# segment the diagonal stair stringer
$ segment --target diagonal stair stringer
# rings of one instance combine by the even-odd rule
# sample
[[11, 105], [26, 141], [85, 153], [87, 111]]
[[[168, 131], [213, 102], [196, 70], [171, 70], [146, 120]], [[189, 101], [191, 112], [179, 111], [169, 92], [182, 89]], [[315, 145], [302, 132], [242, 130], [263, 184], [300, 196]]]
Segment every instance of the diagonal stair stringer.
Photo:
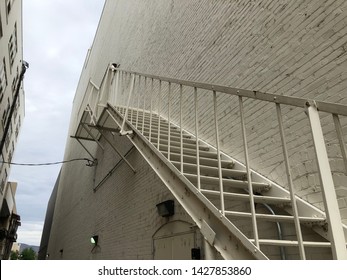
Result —
[[[132, 135], [125, 135], [129, 139], [156, 173], [200, 229], [207, 223], [215, 234], [215, 238], [211, 241], [209, 236], [204, 236], [209, 242], [221, 255], [225, 259], [260, 259], [264, 260], [268, 258], [231, 222], [200, 192], [196, 188], [185, 176], [181, 174], [167, 158], [157, 150], [155, 146], [145, 137], [126, 119], [124, 129], [128, 131], [132, 131]], [[104, 110], [109, 114], [117, 127], [120, 128], [123, 121], [123, 118], [112, 105], [108, 104]], [[201, 234], [205, 234], [203, 229]]]

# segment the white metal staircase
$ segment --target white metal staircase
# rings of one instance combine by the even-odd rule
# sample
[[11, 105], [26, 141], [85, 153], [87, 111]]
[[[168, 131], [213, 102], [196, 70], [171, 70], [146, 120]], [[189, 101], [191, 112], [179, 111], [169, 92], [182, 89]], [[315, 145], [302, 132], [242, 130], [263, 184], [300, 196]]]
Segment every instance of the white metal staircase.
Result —
[[[344, 162], [347, 171], [346, 148], [344, 142], [339, 116], [347, 116], [347, 106], [336, 104], [317, 102], [296, 98], [249, 91], [214, 85], [161, 77], [125, 71], [110, 65], [99, 88], [90, 80], [83, 106], [87, 109], [82, 113], [81, 120], [74, 137], [82, 144], [81, 140], [92, 140], [98, 142], [103, 136], [135, 173], [135, 169], [117, 149], [116, 145], [106, 138], [108, 132], [116, 132], [128, 138], [142, 155], [194, 221], [210, 245], [215, 247], [224, 259], [268, 259], [277, 254], [279, 258], [286, 259], [286, 248], [295, 248], [297, 255], [302, 259], [306, 259], [307, 248], [322, 248], [330, 251], [333, 259], [347, 259], [346, 243], [347, 227], [342, 223], [332, 179], [317, 109], [332, 114], [335, 124]], [[321, 179], [322, 193], [325, 204], [324, 212], [296, 195], [292, 179], [281, 112], [281, 104], [299, 107], [306, 111], [310, 121]], [[255, 99], [273, 103], [276, 108], [279, 131], [288, 181], [288, 190], [259, 174], [250, 168], [243, 102], [245, 98]], [[219, 92], [238, 96], [241, 130], [245, 160], [244, 164], [223, 153], [220, 148], [217, 98]], [[200, 134], [199, 94], [198, 90], [205, 90], [212, 96], [214, 119], [212, 128], [215, 135], [215, 143], [206, 143]], [[184, 87], [192, 88], [193, 100], [190, 113], [182, 114]], [[283, 229], [292, 234], [283, 235]], [[167, 84], [165, 91], [163, 83]]]

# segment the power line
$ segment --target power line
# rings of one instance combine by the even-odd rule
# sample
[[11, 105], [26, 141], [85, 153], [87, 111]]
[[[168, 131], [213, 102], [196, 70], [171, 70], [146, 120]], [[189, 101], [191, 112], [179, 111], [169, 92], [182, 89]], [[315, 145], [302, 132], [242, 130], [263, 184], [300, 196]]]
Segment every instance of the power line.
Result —
[[87, 158], [78, 158], [76, 159], [67, 160], [63, 161], [56, 162], [38, 163], [18, 163], [12, 162], [0, 161], [0, 163], [11, 164], [9, 165], [27, 166], [45, 166], [61, 164], [67, 163], [75, 161], [87, 161], [87, 166], [91, 166], [94, 165], [95, 160], [91, 160]]

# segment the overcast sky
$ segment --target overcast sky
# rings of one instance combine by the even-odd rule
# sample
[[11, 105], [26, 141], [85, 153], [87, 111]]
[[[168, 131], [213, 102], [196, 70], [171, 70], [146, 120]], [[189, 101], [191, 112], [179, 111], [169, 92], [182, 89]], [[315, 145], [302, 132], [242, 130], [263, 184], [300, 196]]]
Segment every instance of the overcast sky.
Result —
[[[30, 64], [24, 78], [25, 100], [25, 117], [13, 161], [17, 163], [39, 163], [54, 162], [63, 160], [64, 151], [73, 99], [88, 48], [91, 47], [105, 0], [23, 0], [24, 60]], [[10, 180], [19, 182], [16, 197], [17, 210], [23, 224], [19, 227], [17, 242], [33, 245], [40, 245], [41, 236], [47, 204], [61, 166], [61, 165], [35, 167], [13, 166], [11, 170]]]

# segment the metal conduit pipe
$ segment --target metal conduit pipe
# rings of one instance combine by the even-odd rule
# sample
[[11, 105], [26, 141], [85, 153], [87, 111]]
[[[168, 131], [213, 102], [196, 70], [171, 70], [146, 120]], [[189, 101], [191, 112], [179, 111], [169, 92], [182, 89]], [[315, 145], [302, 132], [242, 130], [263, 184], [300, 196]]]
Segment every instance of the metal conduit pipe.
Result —
[[[281, 240], [283, 240], [282, 230], [280, 222], [276, 222], [277, 227], [278, 237]], [[282, 246], [280, 246], [280, 252], [281, 258], [282, 260], [286, 260], [286, 255], [285, 248]], [[272, 215], [276, 215], [274, 211], [268, 204], [264, 203], [259, 203], [262, 204]]]
[[[276, 222], [277, 229], [278, 235], [279, 240], [283, 240], [282, 230], [280, 222]], [[285, 247], [281, 246], [280, 247], [280, 252], [281, 260], [285, 260], [287, 259], [286, 256]], [[263, 205], [272, 215], [276, 215], [274, 211], [270, 205], [266, 203], [257, 203]], [[248, 190], [246, 189], [245, 190], [248, 194]], [[255, 194], [259, 195], [258, 193]]]

